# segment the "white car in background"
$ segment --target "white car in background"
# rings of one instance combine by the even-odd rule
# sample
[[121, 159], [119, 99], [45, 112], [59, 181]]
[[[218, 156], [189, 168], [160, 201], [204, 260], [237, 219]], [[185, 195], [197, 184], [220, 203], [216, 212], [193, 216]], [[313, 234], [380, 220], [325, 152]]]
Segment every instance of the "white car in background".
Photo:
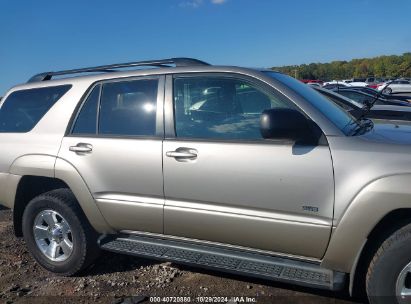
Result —
[[323, 86], [330, 85], [335, 85], [339, 84], [340, 85], [348, 86], [351, 84], [343, 81], [335, 80], [331, 80], [333, 81], [325, 82], [324, 81]]
[[411, 93], [411, 82], [407, 80], [397, 80], [393, 81], [381, 84], [377, 89], [380, 91], [384, 89], [384, 93], [388, 94], [395, 93]]
[[352, 82], [348, 84], [350, 85], [349, 86], [364, 87], [365, 87], [369, 84], [365, 82]]

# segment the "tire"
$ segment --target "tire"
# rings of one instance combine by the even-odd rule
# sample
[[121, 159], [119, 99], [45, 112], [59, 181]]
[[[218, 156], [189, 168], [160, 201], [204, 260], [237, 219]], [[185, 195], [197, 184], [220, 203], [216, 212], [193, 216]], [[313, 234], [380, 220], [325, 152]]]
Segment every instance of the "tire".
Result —
[[98, 235], [91, 226], [85, 216], [72, 192], [68, 189], [58, 189], [40, 195], [31, 200], [24, 210], [22, 224], [23, 236], [29, 251], [36, 261], [44, 268], [51, 272], [64, 276], [71, 276], [77, 274], [83, 270], [93, 262], [97, 258], [99, 251], [97, 244]]
[[390, 94], [392, 93], [392, 89], [388, 87], [388, 89], [387, 87], [384, 91], [384, 93], [389, 95]]
[[370, 304], [395, 303], [410, 303], [411, 298], [403, 299], [398, 291], [397, 286], [404, 287], [411, 289], [411, 223], [396, 231], [384, 241], [375, 254], [368, 268], [366, 279], [366, 289]]

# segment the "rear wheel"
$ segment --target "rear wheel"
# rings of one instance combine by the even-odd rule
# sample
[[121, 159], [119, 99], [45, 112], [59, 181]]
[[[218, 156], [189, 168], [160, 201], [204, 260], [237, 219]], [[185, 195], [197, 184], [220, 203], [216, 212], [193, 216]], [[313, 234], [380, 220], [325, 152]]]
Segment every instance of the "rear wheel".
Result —
[[388, 87], [388, 89], [387, 87], [384, 91], [385, 94], [391, 94], [392, 93], [392, 89]]
[[395, 232], [388, 238], [384, 241], [374, 256], [369, 266], [367, 274], [366, 285], [367, 293], [371, 304], [390, 303], [411, 303], [411, 223]]
[[39, 264], [46, 269], [57, 274], [68, 276], [76, 274], [90, 265], [98, 255], [97, 234], [88, 222], [70, 189], [58, 189], [43, 194], [33, 199], [27, 206], [23, 215], [23, 235], [29, 251]]

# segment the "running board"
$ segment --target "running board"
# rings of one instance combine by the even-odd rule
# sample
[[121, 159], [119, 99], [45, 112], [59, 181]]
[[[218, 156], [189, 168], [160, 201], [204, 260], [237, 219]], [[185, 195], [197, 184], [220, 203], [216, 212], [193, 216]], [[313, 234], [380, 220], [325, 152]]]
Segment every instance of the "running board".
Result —
[[107, 236], [101, 239], [99, 243], [101, 248], [105, 250], [132, 255], [140, 257], [174, 262], [187, 265], [215, 270], [252, 277], [316, 288], [320, 289], [335, 290], [340, 290], [344, 287], [345, 279], [345, 274], [322, 268], [317, 264], [253, 253], [210, 246], [194, 244], [183, 241], [168, 240], [151, 237], [125, 235], [115, 237], [111, 236]]

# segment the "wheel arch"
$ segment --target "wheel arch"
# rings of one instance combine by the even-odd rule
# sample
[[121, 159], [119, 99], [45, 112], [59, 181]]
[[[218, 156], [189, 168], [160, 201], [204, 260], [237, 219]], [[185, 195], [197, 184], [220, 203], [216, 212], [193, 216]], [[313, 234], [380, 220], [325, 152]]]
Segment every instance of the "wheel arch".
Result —
[[71, 190], [76, 198], [87, 219], [95, 230], [100, 233], [113, 233], [115, 232], [107, 223], [96, 204], [88, 188], [83, 179], [76, 169], [66, 161], [56, 157], [47, 155], [27, 155], [17, 159], [13, 164], [10, 169], [11, 176], [21, 176], [16, 180], [14, 201], [10, 204], [13, 209], [13, 213], [14, 229], [16, 236], [22, 236], [21, 222], [24, 210], [30, 200], [36, 196], [46, 192], [60, 188], [67, 188]]
[[322, 261], [323, 267], [340, 271], [351, 274], [350, 282], [352, 286], [356, 280], [356, 272], [363, 266], [367, 254], [371, 254], [374, 247], [378, 245], [378, 240], [391, 233], [406, 221], [411, 221], [411, 189], [409, 186], [411, 183], [411, 173], [386, 176], [376, 180], [364, 187], [352, 201], [339, 222], [333, 230], [329, 245]]
[[371, 231], [367, 238], [367, 240], [358, 255], [356, 261], [351, 270], [349, 289], [351, 295], [356, 295], [363, 296], [362, 292], [365, 291], [365, 279], [369, 264], [371, 261], [374, 255], [385, 240], [395, 232], [411, 222], [411, 208], [403, 208], [394, 210], [393, 210], [384, 216]]

